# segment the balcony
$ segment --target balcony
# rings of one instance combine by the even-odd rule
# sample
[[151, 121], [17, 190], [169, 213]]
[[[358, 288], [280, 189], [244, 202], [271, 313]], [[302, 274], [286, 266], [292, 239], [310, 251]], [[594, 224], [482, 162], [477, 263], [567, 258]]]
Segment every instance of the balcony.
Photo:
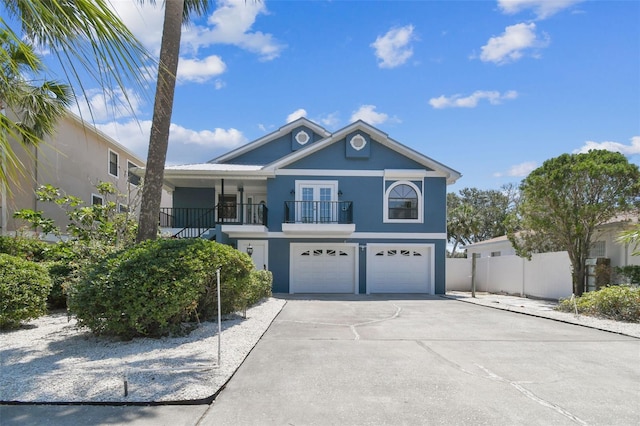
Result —
[[353, 202], [349, 201], [285, 201], [285, 216], [282, 231], [289, 234], [318, 234], [340, 236], [351, 235], [355, 230], [355, 225], [353, 222]]
[[266, 232], [268, 213], [267, 205], [261, 204], [223, 203], [210, 208], [183, 208], [179, 207], [161, 208], [159, 221], [160, 227], [170, 232], [172, 237], [181, 238], [212, 238], [217, 225], [221, 225], [223, 232], [239, 232], [243, 233], [250, 232], [257, 233]]

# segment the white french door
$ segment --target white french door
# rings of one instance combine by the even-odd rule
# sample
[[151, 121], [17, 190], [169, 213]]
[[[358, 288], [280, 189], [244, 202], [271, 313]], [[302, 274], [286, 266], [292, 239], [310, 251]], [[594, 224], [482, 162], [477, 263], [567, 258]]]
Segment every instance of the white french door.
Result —
[[299, 181], [295, 183], [297, 187], [296, 194], [296, 222], [303, 223], [329, 223], [337, 221], [338, 217], [337, 212], [337, 181]]

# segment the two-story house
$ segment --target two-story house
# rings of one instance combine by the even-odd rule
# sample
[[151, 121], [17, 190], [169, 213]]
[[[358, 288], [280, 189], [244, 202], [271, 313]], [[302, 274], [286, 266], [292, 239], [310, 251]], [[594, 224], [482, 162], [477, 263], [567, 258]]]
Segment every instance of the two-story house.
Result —
[[0, 192], [0, 225], [2, 234], [11, 235], [24, 224], [12, 217], [15, 210], [28, 209], [43, 211], [45, 217], [53, 219], [64, 232], [67, 222], [66, 213], [53, 203], [40, 202], [34, 192], [40, 185], [49, 184], [59, 188], [67, 194], [79, 197], [87, 204], [101, 204], [105, 201], [95, 188], [99, 182], [112, 182], [122, 195], [118, 207], [122, 211], [127, 211], [135, 208], [140, 178], [129, 171], [133, 168], [145, 166], [145, 162], [121, 144], [105, 134], [70, 111], [57, 125], [54, 133], [36, 146], [24, 147], [15, 140], [9, 142], [22, 163], [22, 172], [9, 177], [8, 183]]
[[462, 176], [458, 172], [392, 139], [386, 134], [361, 120], [333, 133], [302, 117], [278, 130], [206, 163], [168, 167], [165, 171], [165, 187], [173, 194], [173, 208], [162, 208], [160, 221], [164, 234], [179, 237], [204, 237], [228, 244], [251, 254], [257, 268], [271, 270], [274, 277], [274, 292], [295, 293], [414, 293], [443, 294], [445, 290], [446, 216], [446, 187]]

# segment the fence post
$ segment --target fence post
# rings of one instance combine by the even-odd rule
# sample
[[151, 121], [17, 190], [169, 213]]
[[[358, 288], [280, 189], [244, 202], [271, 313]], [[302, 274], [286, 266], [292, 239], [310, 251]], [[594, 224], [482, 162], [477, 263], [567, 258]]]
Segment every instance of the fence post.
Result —
[[217, 278], [217, 293], [218, 327], [218, 368], [221, 364], [221, 302], [220, 279], [220, 274], [221, 268], [218, 268], [216, 272]]
[[472, 268], [471, 285], [472, 297], [475, 298], [476, 282], [475, 284], [476, 274], [476, 258], [475, 254], [472, 254]]

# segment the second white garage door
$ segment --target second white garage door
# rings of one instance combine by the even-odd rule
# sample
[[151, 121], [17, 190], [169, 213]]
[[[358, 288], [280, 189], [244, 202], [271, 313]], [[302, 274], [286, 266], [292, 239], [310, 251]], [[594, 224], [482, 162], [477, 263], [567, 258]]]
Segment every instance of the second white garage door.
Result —
[[367, 258], [367, 293], [433, 293], [433, 279], [432, 275], [433, 267], [433, 246], [416, 244], [369, 244]]
[[355, 293], [357, 278], [357, 245], [353, 244], [303, 243], [292, 243], [290, 247], [290, 293]]

